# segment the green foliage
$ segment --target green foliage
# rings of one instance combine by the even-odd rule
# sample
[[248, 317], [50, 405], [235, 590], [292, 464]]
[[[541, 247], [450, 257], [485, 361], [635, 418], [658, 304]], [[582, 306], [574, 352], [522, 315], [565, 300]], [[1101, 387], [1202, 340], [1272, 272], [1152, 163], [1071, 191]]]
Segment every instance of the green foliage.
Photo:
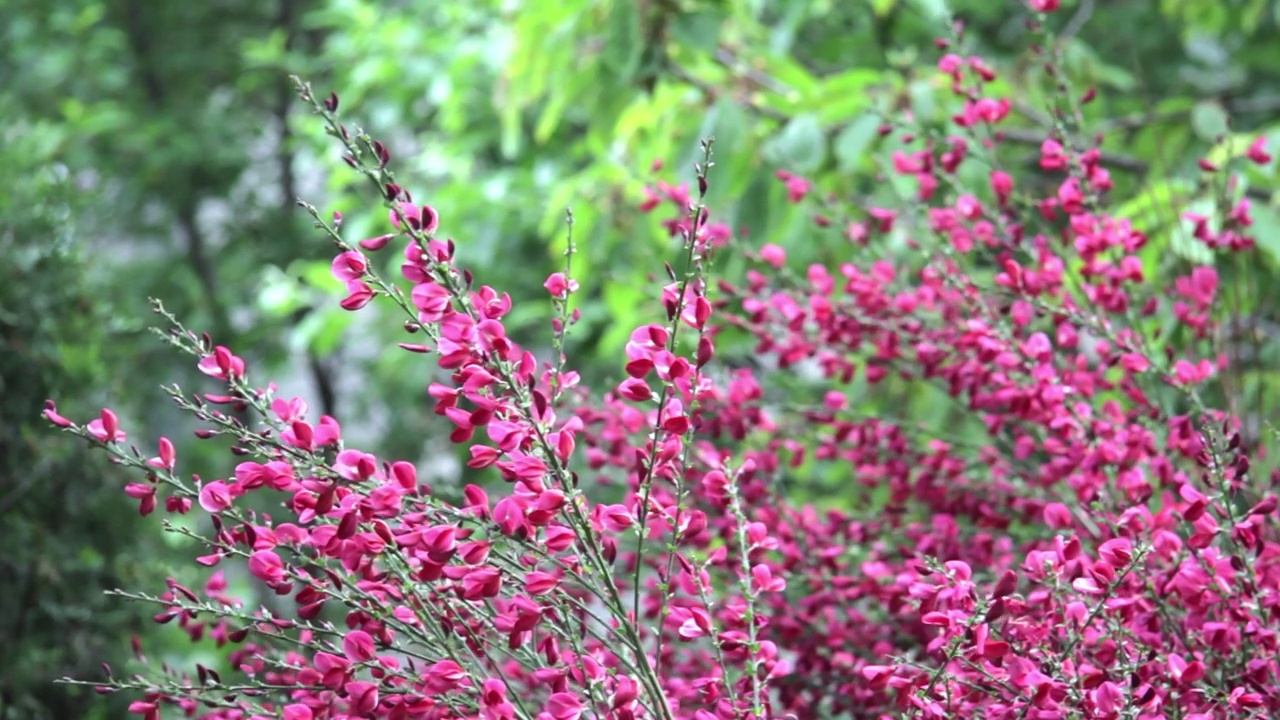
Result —
[[56, 685], [52, 681], [65, 676], [97, 677], [100, 662], [122, 663], [128, 658], [128, 635], [149, 632], [148, 611], [104, 596], [105, 590], [161, 582], [140, 541], [146, 529], [138, 523], [134, 504], [121, 492], [123, 478], [80, 442], [51, 433], [41, 415], [45, 398], [57, 395], [90, 399], [111, 380], [105, 369], [115, 356], [102, 329], [109, 308], [86, 286], [85, 262], [69, 243], [86, 206], [75, 193], [66, 168], [55, 161], [51, 151], [60, 138], [56, 125], [18, 121], [5, 130], [0, 141], [0, 165], [12, 171], [0, 185], [0, 348], [0, 503], [0, 527], [4, 528], [4, 552], [0, 553], [0, 644], [0, 719], [33, 720], [94, 717], [93, 711], [124, 713], [121, 701], [102, 701], [87, 689]]

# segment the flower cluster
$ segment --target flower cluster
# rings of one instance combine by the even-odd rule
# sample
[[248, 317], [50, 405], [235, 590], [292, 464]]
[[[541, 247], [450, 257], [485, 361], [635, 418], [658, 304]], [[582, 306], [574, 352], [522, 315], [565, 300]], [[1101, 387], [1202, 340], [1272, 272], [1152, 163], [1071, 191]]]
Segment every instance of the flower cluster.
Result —
[[[1214, 407], [1216, 381], [1230, 361], [1213, 351], [1220, 281], [1212, 264], [1190, 267], [1162, 288], [1143, 252], [1150, 238], [1115, 211], [1105, 156], [1063, 123], [1040, 146], [1035, 170], [1054, 179], [1047, 193], [1000, 163], [998, 148], [1012, 104], [990, 92], [998, 72], [981, 58], [950, 52], [937, 65], [956, 102], [945, 131], [886, 126], [904, 145], [884, 170], [908, 178], [916, 192], [894, 207], [825, 202], [810, 179], [778, 171], [790, 202], [822, 204], [814, 232], [844, 248], [840, 262], [796, 268], [781, 245], [764, 242], [745, 278], [711, 278], [709, 258], [736, 245], [705, 205], [712, 151], [706, 141], [694, 187], [659, 183], [645, 193], [643, 212], [671, 211], [661, 222], [680, 250], [652, 297], [663, 313], [630, 333], [616, 386], [586, 389], [561, 357], [540, 360], [506, 334], [513, 299], [459, 267], [438, 213], [395, 183], [387, 147], [337, 121], [338, 99], [302, 92], [346, 151], [345, 162], [373, 183], [389, 211], [389, 233], [351, 243], [313, 207], [307, 209], [339, 250], [332, 266], [351, 312], [380, 301], [403, 312], [410, 337], [399, 348], [429, 358], [441, 372], [428, 395], [470, 464], [501, 482], [442, 497], [410, 465], [346, 445], [340, 422], [251, 379], [245, 360], [174, 322], [168, 339], [222, 386], [217, 393], [168, 393], [206, 426], [200, 438], [228, 441], [242, 462], [215, 481], [183, 474], [168, 438], [153, 457], [131, 446], [112, 411], [80, 425], [47, 408], [50, 421], [100, 445], [145, 478], [125, 488], [143, 514], [204, 512], [211, 533], [171, 526], [206, 543], [201, 565], [241, 564], [291, 611], [286, 616], [243, 607], [217, 569], [200, 593], [174, 582], [157, 597], [157, 620], [234, 647], [235, 680], [201, 667], [195, 677], [109, 678], [100, 688], [140, 692], [132, 711], [151, 720], [167, 707], [210, 720], [475, 718], [535, 720], [815, 717], [1160, 718], [1274, 717], [1280, 709], [1280, 540], [1272, 482], [1251, 467], [1266, 451], [1241, 431], [1241, 419]], [[1248, 199], [1223, 194], [1220, 217], [1188, 215], [1195, 239], [1216, 256], [1253, 253]], [[963, 427], [861, 412], [853, 387], [896, 393], [932, 387]], [[567, 269], [547, 277], [557, 354], [578, 315], [571, 302], [580, 287]], [[792, 494], [793, 478], [838, 477], [843, 509], [819, 509]], [[744, 335], [772, 370], [718, 368], [717, 344]], [[368, 254], [402, 246], [401, 282], [380, 277]], [[984, 187], [963, 187], [960, 170], [981, 163]], [[1261, 140], [1244, 151], [1240, 162], [1271, 163]], [[1076, 111], [1096, 93], [1059, 99]]]
[[[891, 171], [916, 180], [917, 196], [894, 210], [872, 207], [847, 219], [850, 259], [836, 266], [789, 267], [783, 248], [766, 244], [757, 254], [763, 266], [739, 284], [721, 283], [735, 308], [728, 321], [752, 334], [756, 350], [784, 369], [812, 366], [824, 378], [821, 402], [780, 411], [761, 393], [761, 379], [743, 373], [715, 406], [707, 440], [718, 448], [754, 436], [756, 473], [742, 480], [740, 493], [752, 518], [775, 531], [772, 574], [792, 578], [792, 589], [769, 599], [764, 636], [794, 654], [794, 670], [773, 682], [778, 711], [797, 715], [1029, 718], [1273, 717], [1280, 709], [1280, 667], [1275, 658], [1280, 620], [1280, 542], [1272, 477], [1255, 477], [1249, 459], [1266, 449], [1242, 438], [1239, 419], [1205, 405], [1211, 382], [1228, 358], [1206, 354], [1219, 281], [1213, 265], [1191, 267], [1166, 289], [1154, 287], [1140, 252], [1149, 239], [1127, 220], [1107, 212], [1112, 182], [1097, 148], [1078, 148], [1067, 133], [1043, 141], [1038, 166], [1059, 179], [1045, 198], [1023, 193], [989, 148], [1010, 105], [984, 93], [997, 74], [979, 58], [948, 54], [939, 63], [960, 103], [950, 134], [903, 137], [920, 150], [894, 154]], [[946, 394], [982, 440], [921, 420], [858, 416], [844, 390], [857, 380], [892, 394], [925, 382]], [[837, 468], [856, 512], [797, 507], [777, 486], [798, 467], [816, 474]], [[1225, 197], [1222, 219], [1189, 214], [1197, 240], [1220, 254], [1250, 252], [1248, 199]], [[959, 185], [956, 174], [967, 161], [987, 165], [989, 201]], [[901, 231], [924, 256], [916, 263], [889, 260], [878, 244]], [[1171, 320], [1187, 343], [1156, 345], [1152, 319]], [[779, 173], [794, 203], [809, 189], [793, 175]], [[1260, 139], [1243, 156], [1250, 163], [1271, 162]]]

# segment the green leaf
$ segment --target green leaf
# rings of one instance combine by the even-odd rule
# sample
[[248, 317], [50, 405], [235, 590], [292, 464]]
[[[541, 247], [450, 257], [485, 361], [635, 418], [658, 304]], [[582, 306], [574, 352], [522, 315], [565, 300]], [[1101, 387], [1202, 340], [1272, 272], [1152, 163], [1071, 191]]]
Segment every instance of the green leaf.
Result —
[[1273, 268], [1280, 268], [1280, 215], [1275, 208], [1264, 205], [1254, 205], [1250, 212], [1254, 219], [1254, 224], [1252, 228], [1257, 246], [1268, 258]]
[[1240, 13], [1239, 17], [1241, 28], [1246, 34], [1251, 34], [1257, 29], [1261, 22], [1264, 13], [1269, 3], [1268, 0], [1254, 0], [1248, 3]]
[[917, 120], [923, 124], [930, 124], [937, 115], [937, 91], [931, 82], [918, 80], [911, 83], [908, 89], [911, 100], [911, 106]]
[[877, 17], [885, 17], [893, 10], [897, 3], [896, 0], [871, 0], [871, 6], [874, 13]]
[[332, 274], [330, 262], [322, 261], [297, 261], [291, 264], [286, 272], [292, 276], [300, 278], [309, 286], [327, 293], [336, 294], [343, 292], [343, 284]]
[[772, 162], [800, 174], [811, 173], [819, 168], [825, 158], [826, 144], [822, 125], [812, 114], [803, 114], [795, 117], [765, 146], [766, 157]]
[[[613, 137], [628, 143], [637, 135], [651, 132], [662, 127], [662, 120], [678, 110], [685, 97], [685, 88], [672, 83], [659, 83], [650, 97], [639, 96], [627, 108], [620, 112], [613, 129]], [[646, 165], [652, 160], [645, 160]]]
[[305, 300], [295, 279], [287, 275], [277, 267], [271, 265], [263, 273], [257, 299], [260, 309], [268, 316], [279, 318], [287, 317], [305, 305]]
[[945, 22], [950, 17], [950, 10], [946, 0], [914, 0], [913, 4], [919, 12], [935, 23]]
[[646, 304], [647, 297], [638, 284], [633, 282], [610, 282], [601, 287], [604, 304], [608, 309], [611, 326], [602, 339], [600, 349], [602, 353], [610, 353], [624, 346], [633, 328], [638, 325], [636, 321]]
[[867, 150], [877, 137], [881, 119], [875, 114], [865, 114], [843, 129], [835, 139], [834, 152], [839, 168], [844, 171], [851, 171], [857, 168], [864, 156]]
[[353, 314], [334, 306], [308, 313], [296, 327], [290, 339], [295, 350], [306, 350], [322, 357], [332, 354], [337, 348], [346, 330], [354, 320]]
[[716, 142], [715, 148], [722, 151], [736, 151], [747, 141], [750, 128], [750, 118], [739, 104], [726, 97], [722, 97], [716, 103], [707, 117], [699, 134], [703, 137], [713, 136]]
[[1170, 180], [1153, 183], [1149, 188], [1132, 199], [1120, 205], [1115, 212], [1118, 217], [1130, 219], [1136, 226], [1147, 227], [1158, 223], [1162, 216], [1176, 216], [1176, 208], [1180, 207], [1190, 199], [1192, 187], [1187, 181]]
[[[819, 82], [807, 68], [794, 59], [786, 56], [772, 56], [765, 61], [763, 71], [775, 81], [782, 84], [786, 89], [783, 94], [790, 100], [794, 101], [811, 94], [817, 90], [820, 86]], [[740, 62], [747, 62], [744, 57]]]
[[1123, 92], [1132, 91], [1138, 84], [1133, 74], [1119, 67], [1105, 63], [1095, 51], [1085, 43], [1077, 38], [1072, 38], [1065, 45], [1065, 63], [1071, 74], [1079, 76], [1086, 81]]
[[1158, 273], [1163, 260], [1170, 249], [1173, 235], [1186, 234], [1186, 229], [1179, 217], [1180, 209], [1186, 206], [1193, 196], [1193, 185], [1181, 179], [1153, 183], [1143, 192], [1118, 207], [1115, 212], [1117, 217], [1130, 220], [1133, 225], [1147, 233], [1148, 241], [1138, 255], [1143, 264], [1143, 268], [1148, 277], [1155, 277]]
[[634, 76], [642, 58], [643, 46], [639, 13], [639, 3], [623, 0], [611, 4], [607, 23], [605, 47], [602, 57], [602, 63], [611, 74], [615, 82], [625, 84]]
[[773, 219], [770, 213], [770, 200], [776, 181], [772, 178], [763, 174], [756, 174], [743, 192], [735, 208], [732, 226], [750, 228], [752, 235], [770, 237], [770, 220]]
[[501, 116], [501, 135], [500, 145], [502, 156], [506, 159], [512, 159], [520, 154], [523, 137], [523, 131], [521, 125], [521, 116], [519, 107], [512, 103], [504, 107]]
[[534, 141], [540, 145], [545, 144], [550, 139], [557, 128], [569, 104], [570, 94], [562, 88], [553, 93], [545, 105], [534, 130]]
[[719, 39], [720, 31], [724, 19], [720, 14], [709, 11], [676, 13], [670, 28], [673, 42], [680, 47], [693, 48], [714, 47]]
[[1229, 121], [1227, 112], [1220, 103], [1214, 100], [1205, 100], [1196, 104], [1191, 113], [1191, 125], [1197, 136], [1206, 141], [1215, 142], [1218, 138], [1227, 134], [1229, 127]]
[[798, 106], [800, 111], [813, 113], [823, 123], [840, 123], [847, 122], [869, 106], [873, 97], [871, 93], [872, 87], [883, 80], [884, 76], [880, 71], [862, 68], [843, 72], [826, 78], [802, 99]]
[[752, 140], [754, 135], [750, 116], [739, 104], [726, 97], [721, 97], [705, 119], [699, 133], [700, 138], [715, 137], [714, 154], [716, 167], [711, 184], [711, 197], [726, 202], [737, 199], [752, 177], [752, 170], [757, 159], [756, 148]]

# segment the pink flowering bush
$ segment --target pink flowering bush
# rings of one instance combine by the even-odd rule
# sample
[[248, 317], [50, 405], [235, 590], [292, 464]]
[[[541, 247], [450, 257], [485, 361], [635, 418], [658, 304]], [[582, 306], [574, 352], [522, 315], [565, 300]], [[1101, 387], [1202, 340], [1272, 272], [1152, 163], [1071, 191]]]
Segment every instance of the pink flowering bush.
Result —
[[[306, 208], [338, 250], [331, 267], [351, 312], [377, 301], [404, 313], [407, 350], [447, 372], [428, 394], [475, 468], [506, 482], [500, 493], [470, 485], [456, 502], [437, 495], [412, 465], [347, 445], [340, 423], [260, 380], [235, 352], [172, 322], [169, 342], [192, 356], [218, 390], [169, 395], [204, 424], [199, 437], [228, 441], [241, 462], [211, 481], [182, 472], [171, 441], [161, 438], [154, 458], [135, 447], [110, 409], [84, 424], [63, 418], [51, 401], [46, 417], [140, 471], [127, 489], [142, 513], [203, 514], [210, 533], [169, 526], [206, 544], [198, 563], [214, 570], [201, 590], [173, 583], [161, 594], [127, 593], [158, 605], [156, 620], [234, 647], [235, 678], [201, 668], [95, 682], [102, 690], [138, 693], [131, 711], [149, 720], [166, 715], [219, 719], [473, 718], [534, 720], [816, 717], [1163, 718], [1275, 717], [1280, 711], [1280, 536], [1265, 449], [1228, 411], [1218, 379], [1230, 362], [1213, 350], [1221, 293], [1213, 265], [1193, 266], [1162, 287], [1143, 258], [1144, 231], [1118, 215], [1103, 154], [1078, 136], [1078, 106], [1095, 98], [1062, 85], [1057, 135], [1043, 139], [1037, 168], [1056, 179], [1044, 194], [995, 154], [1011, 102], [988, 91], [997, 73], [979, 58], [944, 53], [937, 64], [953, 88], [956, 110], [944, 130], [886, 124], [881, 132], [909, 137], [917, 150], [895, 154], [884, 170], [912, 179], [915, 195], [890, 208], [837, 201], [808, 179], [780, 170], [790, 202], [814, 206], [816, 239], [840, 232], [839, 261], [799, 268], [768, 238], [747, 249], [704, 203], [714, 164], [708, 139], [693, 187], [658, 182], [642, 209], [662, 214], [678, 253], [652, 291], [664, 312], [631, 332], [615, 387], [583, 388], [562, 348], [578, 316], [571, 264], [544, 282], [555, 310], [553, 356], [539, 358], [509, 338], [503, 322], [516, 300], [455, 264], [455, 242], [438, 234], [448, 220], [394, 181], [387, 147], [338, 121], [338, 99], [301, 92], [387, 207], [388, 234], [353, 241], [315, 208]], [[979, 443], [952, 439], [914, 419], [856, 414], [846, 391], [855, 380], [874, 388], [928, 385], [951, 398], [984, 432]], [[1202, 162], [1205, 174], [1223, 179], [1218, 214], [1189, 216], [1196, 240], [1218, 258], [1253, 254], [1248, 201], [1233, 190], [1228, 168]], [[798, 503], [783, 479], [833, 469], [842, 476], [847, 512]], [[221, 566], [237, 563], [284, 601], [284, 615], [229, 598]], [[717, 362], [717, 341], [746, 337], [774, 369], [726, 369]], [[716, 277], [711, 258], [744, 251], [757, 264], [743, 277]], [[401, 281], [377, 274], [372, 253], [402, 251]], [[1273, 162], [1261, 140], [1234, 161]], [[959, 169], [981, 165], [984, 186], [964, 187]], [[906, 238], [906, 254], [886, 251], [889, 237]], [[280, 510], [257, 512], [261, 496]]]

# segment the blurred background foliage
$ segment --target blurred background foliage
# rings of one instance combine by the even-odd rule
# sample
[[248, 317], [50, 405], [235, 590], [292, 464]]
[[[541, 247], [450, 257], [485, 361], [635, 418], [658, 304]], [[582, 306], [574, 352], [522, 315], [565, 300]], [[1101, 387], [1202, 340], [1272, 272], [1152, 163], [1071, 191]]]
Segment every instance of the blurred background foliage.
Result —
[[[936, 126], [951, 112], [932, 41], [962, 18], [967, 44], [1002, 72], [997, 89], [1015, 100], [1003, 161], [1028, 169], [1047, 130], [1052, 84], [1025, 51], [1028, 13], [1015, 2], [920, 0], [253, 0], [184, 3], [155, 0], [8, 0], [0, 5], [0, 357], [0, 507], [3, 518], [0, 718], [116, 717], [120, 709], [47, 682], [120, 657], [144, 610], [99, 597], [103, 587], [160, 588], [166, 563], [194, 552], [158, 542], [154, 523], [137, 523], [117, 476], [44, 430], [36, 418], [44, 396], [64, 397], [64, 413], [86, 419], [105, 403], [123, 412], [132, 439], [148, 452], [159, 434], [175, 436], [184, 468], [221, 477], [234, 465], [225, 449], [192, 442], [188, 424], [155, 389], [161, 381], [207, 388], [192, 365], [150, 337], [149, 295], [249, 359], [252, 373], [342, 419], [351, 441], [390, 456], [423, 462], [437, 486], [468, 480], [431, 414], [425, 393], [432, 371], [414, 355], [382, 351], [399, 334], [396, 318], [352, 320], [336, 306], [330, 248], [294, 203], [299, 198], [345, 214], [344, 233], [353, 240], [386, 232], [386, 219], [291, 90], [290, 73], [340, 94], [349, 118], [389, 144], [401, 183], [442, 213], [442, 227], [480, 281], [520, 297], [510, 327], [521, 343], [545, 349], [549, 309], [540, 283], [563, 263], [565, 207], [572, 207], [584, 320], [569, 342], [574, 364], [588, 379], [618, 378], [620, 349], [632, 327], [658, 315], [649, 280], [672, 253], [658, 220], [637, 210], [656, 159], [668, 163], [661, 177], [686, 177], [700, 137], [717, 138], [710, 204], [747, 244], [779, 243], [797, 264], [842, 259], [841, 226], [818, 232], [809, 211], [790, 205], [776, 170], [796, 172], [864, 206], [893, 206], [905, 187], [880, 175], [880, 162], [899, 146], [876, 130], [908, 106], [922, 124]], [[1149, 270], [1167, 275], [1202, 260], [1172, 206], [1212, 203], [1211, 189], [1198, 182], [1197, 157], [1226, 158], [1258, 132], [1280, 142], [1280, 56], [1274, 49], [1280, 6], [1267, 0], [1069, 0], [1051, 19], [1075, 93], [1096, 85], [1101, 98], [1084, 109], [1087, 132], [1103, 132], [1122, 212], [1150, 230]], [[1280, 235], [1273, 174], [1251, 168], [1245, 178], [1265, 262], [1220, 268], [1255, 342], [1236, 389], [1250, 404], [1260, 397], [1275, 367], [1272, 343]], [[960, 411], [939, 393], [897, 398], [892, 385], [853, 391], [858, 411], [873, 413], [910, 406], [943, 418]], [[169, 640], [163, 652], [178, 664], [191, 660], [191, 646]], [[844, 483], [838, 474], [810, 478], [796, 493]], [[725, 258], [720, 271], [730, 275], [746, 261]], [[394, 251], [376, 260], [394, 266]]]
[[[7, 172], [0, 191], [0, 529], [0, 718], [94, 718], [87, 710], [95, 697], [88, 689], [53, 685], [51, 679], [65, 675], [95, 675], [101, 662], [121, 663], [128, 656], [130, 635], [147, 633], [151, 624], [144, 608], [125, 605], [102, 594], [108, 589], [156, 581], [152, 570], [164, 557], [146, 550], [145, 536], [159, 527], [138, 522], [132, 503], [121, 491], [124, 476], [76, 439], [51, 433], [40, 414], [46, 398], [57, 395], [101, 403], [116, 383], [111, 367], [127, 360], [102, 329], [111, 320], [108, 306], [100, 300], [106, 290], [74, 238], [92, 229], [80, 214], [88, 208], [55, 155], [63, 137], [57, 123], [8, 113], [9, 126], [0, 130], [0, 165]], [[124, 704], [97, 707], [122, 713]]]

